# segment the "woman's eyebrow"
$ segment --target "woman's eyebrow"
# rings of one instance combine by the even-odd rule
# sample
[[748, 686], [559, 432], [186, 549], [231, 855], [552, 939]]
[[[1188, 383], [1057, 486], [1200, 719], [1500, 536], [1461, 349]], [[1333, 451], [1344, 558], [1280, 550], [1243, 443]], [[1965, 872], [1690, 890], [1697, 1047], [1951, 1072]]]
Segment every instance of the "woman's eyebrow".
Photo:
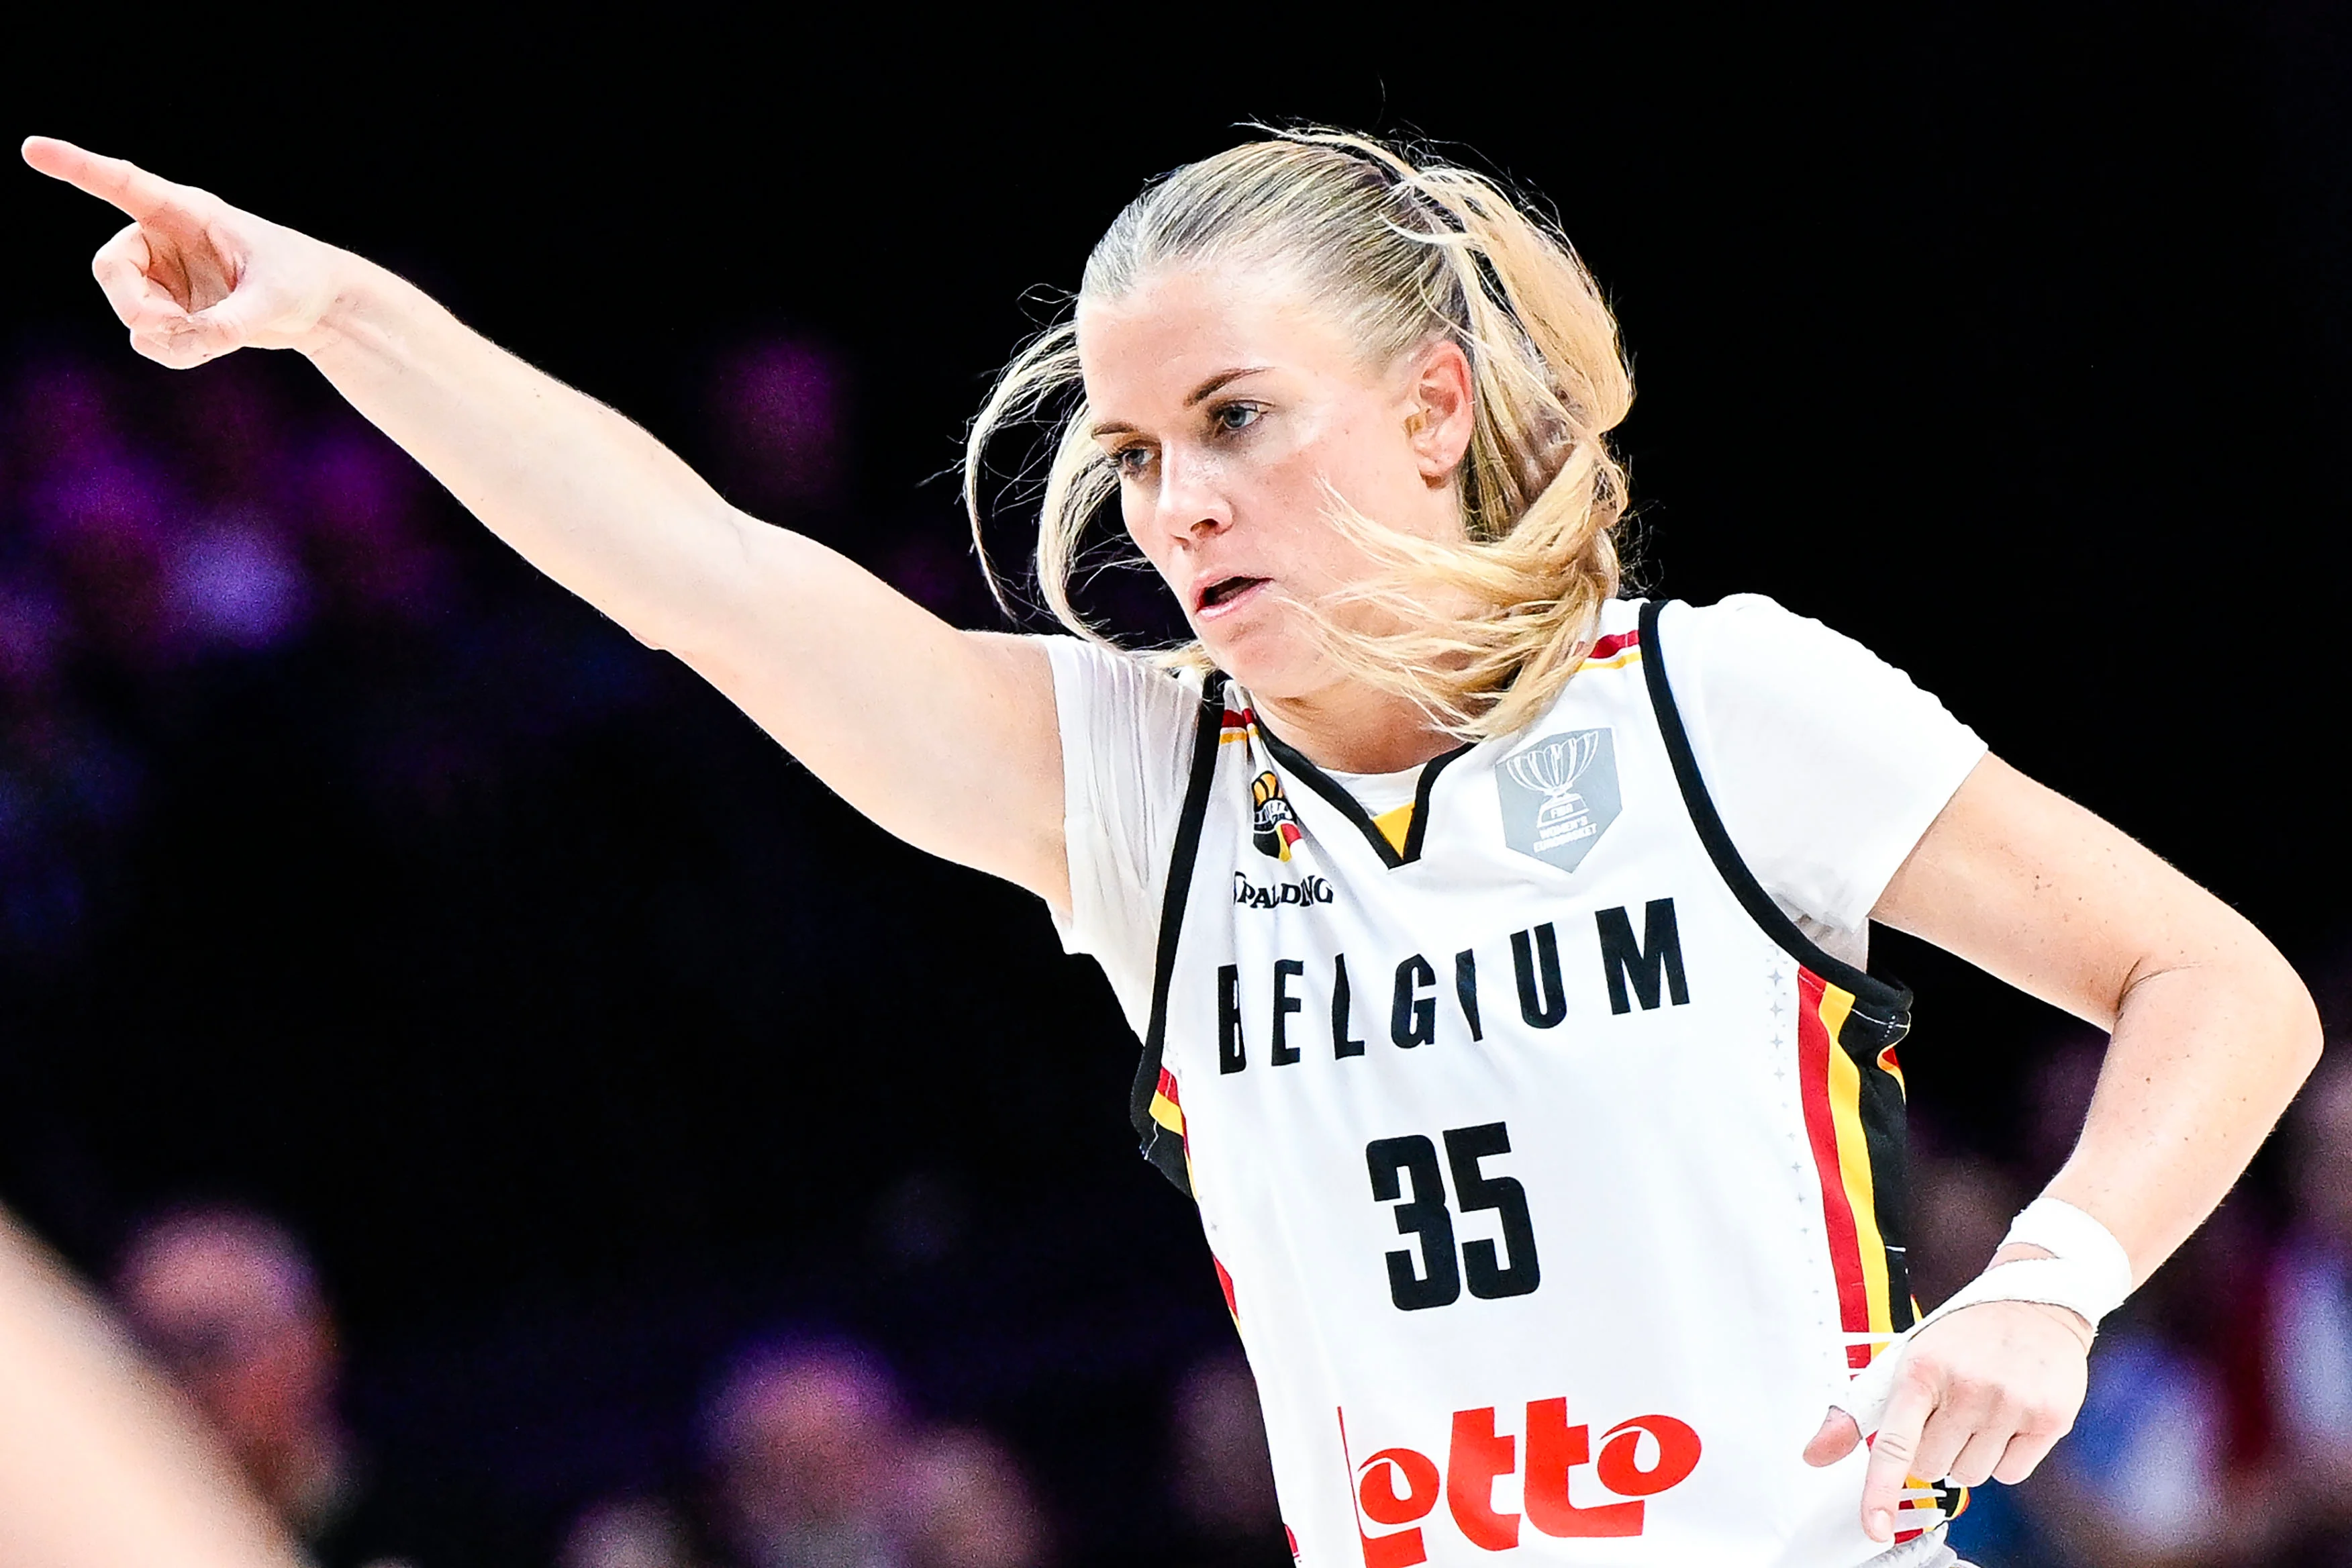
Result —
[[[1263, 365], [1250, 365], [1223, 370], [1207, 378], [1185, 396], [1182, 405], [1189, 408], [1196, 405], [1232, 382], [1265, 372], [1273, 367]], [[1099, 439], [1107, 436], [1134, 433], [1137, 427], [1124, 421], [1108, 420], [1090, 425], [1088, 433], [1093, 438]]]
[[1231, 382], [1264, 372], [1271, 367], [1261, 365], [1252, 365], [1221, 371], [1203, 381], [1184, 399], [1184, 407], [1194, 406]]

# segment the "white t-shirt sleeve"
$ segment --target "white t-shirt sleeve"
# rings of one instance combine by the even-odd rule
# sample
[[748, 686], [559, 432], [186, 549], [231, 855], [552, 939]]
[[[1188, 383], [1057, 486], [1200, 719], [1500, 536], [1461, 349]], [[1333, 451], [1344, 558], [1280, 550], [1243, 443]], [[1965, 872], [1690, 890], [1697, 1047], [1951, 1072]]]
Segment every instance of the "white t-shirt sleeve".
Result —
[[[1985, 742], [1906, 675], [1852, 639], [1760, 595], [1742, 595], [1706, 607], [1670, 606], [1661, 616], [1659, 636], [1676, 700], [1704, 780], [1735, 848], [1760, 883], [1810, 932], [1864, 933], [1870, 911], [1906, 858], [1986, 751]], [[1832, 952], [1848, 944], [1824, 941]]]
[[1198, 683], [1181, 679], [1140, 659], [1070, 637], [1043, 637], [1053, 669], [1066, 792], [1065, 835], [1069, 864], [1071, 909], [1055, 921], [1066, 952], [1091, 955], [1099, 963], [1138, 1036], [1148, 1026], [1160, 905], [1189, 774], [1200, 702]]

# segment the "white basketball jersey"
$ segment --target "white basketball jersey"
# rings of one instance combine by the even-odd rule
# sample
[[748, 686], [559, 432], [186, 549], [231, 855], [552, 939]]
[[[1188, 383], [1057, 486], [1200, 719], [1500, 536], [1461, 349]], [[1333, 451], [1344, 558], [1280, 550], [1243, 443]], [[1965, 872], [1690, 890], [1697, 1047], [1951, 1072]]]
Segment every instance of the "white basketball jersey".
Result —
[[[1902, 1251], [1903, 1084], [1893, 1047], [1907, 1028], [1909, 994], [1813, 947], [1740, 863], [1706, 795], [1667, 686], [1654, 605], [1612, 605], [1583, 668], [1538, 723], [1430, 761], [1412, 803], [1378, 818], [1269, 731], [1234, 684], [1209, 678], [1163, 912], [1153, 1003], [1135, 1107], [1147, 1156], [1192, 1194], [1262, 1395], [1285, 1519], [1308, 1568], [1484, 1563], [1843, 1566], [1886, 1552], [1858, 1527], [1863, 1453], [1823, 1470], [1801, 1455], [1846, 1378], [1913, 1315]], [[1958, 1493], [1914, 1487], [1889, 1563], [1932, 1556]]]

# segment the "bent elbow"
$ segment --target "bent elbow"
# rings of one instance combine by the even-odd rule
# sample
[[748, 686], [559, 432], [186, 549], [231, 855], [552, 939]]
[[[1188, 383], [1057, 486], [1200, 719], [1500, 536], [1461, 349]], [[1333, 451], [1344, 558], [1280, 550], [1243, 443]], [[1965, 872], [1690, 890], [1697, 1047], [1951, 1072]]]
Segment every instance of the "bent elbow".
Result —
[[2291, 1073], [2293, 1084], [2299, 1087], [2318, 1066], [2326, 1042], [2326, 1028], [2309, 988], [2294, 966], [2273, 948], [2269, 950], [2269, 962], [2252, 980], [2252, 987], [2267, 1005], [2271, 1033], [2276, 1042], [2283, 1068]]
[[2295, 1028], [2297, 1079], [2298, 1083], [2315, 1069], [2323, 1056], [2326, 1041], [2325, 1025], [2308, 991], [2297, 977], [2295, 981]]

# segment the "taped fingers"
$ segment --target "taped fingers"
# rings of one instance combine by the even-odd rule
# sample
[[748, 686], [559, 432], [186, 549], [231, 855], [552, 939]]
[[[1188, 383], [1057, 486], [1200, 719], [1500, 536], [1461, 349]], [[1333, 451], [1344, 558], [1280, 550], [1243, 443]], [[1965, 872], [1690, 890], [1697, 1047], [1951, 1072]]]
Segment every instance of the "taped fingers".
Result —
[[1876, 1541], [1892, 1540], [1895, 1510], [1916, 1468], [1922, 1434], [1936, 1407], [1937, 1391], [1907, 1363], [1897, 1376], [1866, 1468], [1862, 1500], [1862, 1520], [1864, 1531]]
[[1868, 1366], [1853, 1376], [1830, 1408], [1848, 1414], [1861, 1434], [1866, 1435], [1877, 1429], [1884, 1420], [1895, 1385], [1895, 1380], [1909, 1335], [1897, 1335], [1875, 1354]]

